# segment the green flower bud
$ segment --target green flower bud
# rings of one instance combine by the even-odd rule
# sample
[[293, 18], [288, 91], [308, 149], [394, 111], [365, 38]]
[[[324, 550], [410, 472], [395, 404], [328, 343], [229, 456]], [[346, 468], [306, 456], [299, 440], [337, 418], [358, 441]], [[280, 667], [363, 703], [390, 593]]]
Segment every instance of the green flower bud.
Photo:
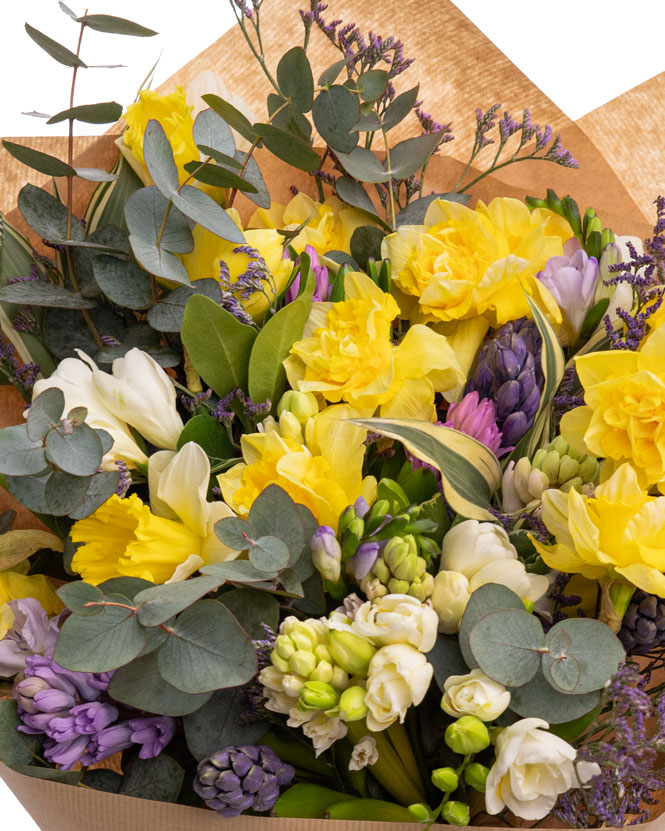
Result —
[[279, 656], [287, 660], [296, 650], [296, 648], [292, 640], [288, 636], [280, 635], [276, 637], [275, 646], [275, 650]]
[[503, 729], [503, 728], [496, 726], [489, 728], [490, 740], [492, 745], [495, 746], [498, 738]]
[[548, 452], [545, 448], [539, 448], [534, 455], [531, 463], [533, 468], [540, 468]]
[[572, 478], [560, 485], [559, 489], [564, 493], [567, 493], [571, 490], [575, 490], [580, 491], [584, 483], [580, 476]]
[[532, 613], [535, 607], [534, 602], [531, 600], [527, 598], [522, 598], [522, 602], [524, 606], [525, 609], [530, 613]]
[[282, 412], [287, 411], [295, 415], [299, 422], [304, 425], [308, 419], [316, 415], [319, 411], [318, 402], [314, 394], [289, 390], [281, 398], [277, 406], [277, 417], [281, 416]]
[[412, 582], [407, 594], [423, 602], [429, 597], [431, 597], [434, 590], [434, 578], [430, 573], [425, 573], [422, 577], [418, 578]]
[[479, 763], [475, 762], [467, 767], [464, 772], [464, 779], [467, 784], [479, 792], [484, 793], [486, 788], [486, 781], [490, 771], [488, 767]]
[[293, 642], [297, 649], [310, 651], [314, 650], [319, 643], [319, 635], [315, 627], [310, 625], [307, 621], [295, 621], [283, 626], [283, 634], [287, 635]]
[[376, 501], [369, 512], [364, 518], [366, 534], [372, 534], [384, 520], [389, 511], [389, 501], [384, 499]]
[[441, 546], [434, 540], [429, 537], [421, 535], [416, 535], [415, 537], [418, 548], [419, 555], [428, 563], [434, 558], [440, 557], [441, 552]]
[[416, 575], [414, 579], [422, 578], [426, 571], [427, 565], [425, 561], [422, 557], [416, 557]]
[[558, 435], [546, 448], [547, 451], [555, 451], [560, 455], [564, 455], [569, 453], [569, 446], [567, 442], [562, 435]]
[[556, 451], [550, 450], [539, 467], [548, 477], [550, 485], [554, 486], [558, 482], [560, 457]]
[[289, 661], [281, 656], [276, 649], [273, 649], [271, 653], [271, 661], [274, 666], [283, 673], [286, 673], [290, 672], [290, 668]]
[[410, 587], [409, 581], [403, 580], [399, 580], [395, 578], [391, 578], [388, 582], [388, 586], [387, 586], [389, 594], [406, 594]]
[[[411, 551], [411, 546], [409, 541], [406, 537], [396, 536], [389, 540], [384, 549], [383, 554], [383, 558], [386, 563], [393, 573], [405, 559], [407, 559]], [[415, 541], [413, 541], [414, 549], [415, 551]]]
[[355, 507], [352, 505], [348, 505], [339, 517], [338, 528], [338, 533], [340, 537], [346, 532], [353, 520], [357, 519], [357, 513]]
[[600, 220], [596, 215], [589, 220], [587, 227], [586, 234], [587, 238], [591, 233], [596, 232], [602, 234], [603, 229], [602, 224]]
[[337, 706], [339, 699], [339, 694], [330, 684], [319, 681], [307, 681], [300, 690], [299, 697], [298, 708], [302, 710], [328, 710]]
[[490, 745], [490, 739], [487, 726], [478, 718], [474, 716], [463, 716], [448, 726], [445, 732], [444, 741], [452, 751], [464, 756], [481, 752]]
[[379, 481], [377, 488], [377, 499], [383, 500], [387, 500], [389, 504], [388, 512], [393, 516], [406, 508], [410, 505], [410, 501], [407, 495], [403, 489], [395, 480], [384, 478]]
[[559, 469], [559, 482], [564, 483], [578, 475], [579, 466], [580, 466], [578, 461], [573, 459], [568, 455], [563, 455], [560, 460]]
[[339, 709], [342, 720], [346, 722], [356, 721], [365, 718], [368, 712], [368, 708], [365, 703], [365, 698], [366, 690], [362, 687], [355, 685], [344, 690], [339, 700]]
[[433, 818], [432, 812], [426, 804], [422, 803], [414, 803], [409, 805], [407, 809], [412, 815], [415, 821], [424, 823], [426, 822], [430, 822]]
[[290, 670], [305, 677], [309, 677], [316, 667], [316, 659], [312, 651], [298, 650], [290, 656], [288, 663]]
[[450, 767], [442, 767], [432, 771], [431, 778], [432, 783], [435, 787], [444, 792], [451, 792], [457, 789], [459, 782], [458, 776], [454, 768]]
[[332, 658], [328, 649], [325, 644], [320, 644], [313, 650], [317, 661], [323, 661], [332, 662]]
[[363, 638], [349, 631], [334, 630], [329, 633], [327, 642], [329, 651], [337, 664], [349, 674], [363, 677], [367, 676], [369, 664], [376, 651], [376, 647]]
[[342, 554], [342, 560], [346, 561], [352, 557], [356, 550], [365, 532], [365, 525], [363, 520], [357, 517], [351, 520], [346, 531], [342, 536], [341, 548]]
[[382, 529], [373, 535], [373, 540], [378, 541], [386, 539], [391, 539], [397, 535], [401, 534], [408, 525], [410, 520], [407, 514], [399, 514], [393, 517]]
[[333, 676], [333, 667], [330, 661], [321, 659], [309, 676], [310, 680], [320, 682], [330, 683]]
[[597, 475], [599, 466], [596, 458], [592, 456], [586, 456], [580, 463], [577, 473], [582, 479], [584, 484], [595, 480]]
[[456, 801], [449, 801], [444, 804], [441, 813], [442, 818], [449, 824], [459, 826], [468, 826], [470, 819], [470, 810], [468, 805], [462, 802]]
[[341, 666], [333, 665], [332, 676], [329, 683], [337, 689], [344, 690], [347, 686], [349, 682], [348, 674]]
[[391, 572], [388, 566], [385, 562], [383, 558], [377, 558], [372, 567], [371, 572], [374, 576], [378, 578], [381, 583], [387, 584], [391, 577]]

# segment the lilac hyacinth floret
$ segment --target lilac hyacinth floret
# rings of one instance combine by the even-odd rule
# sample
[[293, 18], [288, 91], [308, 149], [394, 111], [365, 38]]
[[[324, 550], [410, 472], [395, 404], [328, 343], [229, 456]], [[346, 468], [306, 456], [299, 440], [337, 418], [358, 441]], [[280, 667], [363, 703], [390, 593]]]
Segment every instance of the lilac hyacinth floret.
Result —
[[9, 601], [8, 605], [14, 616], [14, 622], [0, 643], [0, 677], [10, 678], [25, 669], [27, 659], [34, 654], [42, 655], [53, 650], [58, 632], [57, 618], [50, 619], [38, 600], [34, 598], [26, 598]]
[[247, 745], [243, 746], [231, 746], [217, 752], [199, 764], [197, 775], [193, 785], [196, 792], [208, 806], [225, 818], [238, 817], [244, 810], [266, 811], [271, 809], [279, 797], [280, 787], [290, 783], [295, 773], [293, 766], [282, 762], [272, 749], [264, 745]]
[[460, 402], [452, 403], [448, 409], [447, 416], [444, 426], [451, 427], [476, 439], [487, 446], [497, 457], [508, 450], [502, 446], [502, 433], [496, 422], [497, 416], [496, 405], [489, 399], [479, 399], [479, 393], [475, 390], [466, 394]]

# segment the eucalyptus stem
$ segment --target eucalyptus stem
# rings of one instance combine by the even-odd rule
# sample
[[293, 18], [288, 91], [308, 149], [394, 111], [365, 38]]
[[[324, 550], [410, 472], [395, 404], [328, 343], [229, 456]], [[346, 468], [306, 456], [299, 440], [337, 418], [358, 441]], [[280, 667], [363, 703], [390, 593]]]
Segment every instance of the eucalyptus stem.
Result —
[[256, 48], [247, 31], [245, 21], [243, 14], [238, 12], [236, 4], [233, 0], [229, 0], [231, 6], [239, 26], [250, 49], [263, 71], [267, 78], [278, 94], [282, 95], [277, 83], [268, 69], [265, 60], [258, 22], [258, 11], [256, 11], [257, 21], [253, 25], [260, 48], [260, 53]]
[[[393, 191], [393, 183], [392, 172], [390, 173], [391, 177], [388, 183], [389, 196], [390, 202], [391, 228], [395, 231], [396, 224], [395, 201]], [[384, 141], [386, 157], [386, 163], [389, 171], [391, 170], [390, 151], [386, 129], [382, 129]]]

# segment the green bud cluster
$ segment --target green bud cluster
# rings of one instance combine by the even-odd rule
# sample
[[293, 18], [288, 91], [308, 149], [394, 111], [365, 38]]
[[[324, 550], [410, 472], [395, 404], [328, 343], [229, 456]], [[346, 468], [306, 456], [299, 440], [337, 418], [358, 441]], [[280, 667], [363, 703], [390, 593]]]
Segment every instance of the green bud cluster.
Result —
[[589, 455], [580, 455], [573, 450], [560, 434], [549, 444], [536, 452], [531, 462], [532, 468], [541, 470], [547, 475], [550, 487], [557, 487], [565, 492], [574, 489], [580, 491], [584, 485], [596, 482], [599, 466], [597, 459]]
[[282, 674], [296, 676], [295, 683], [301, 687], [307, 682], [321, 682], [334, 688], [339, 691], [344, 690], [348, 685], [349, 679], [348, 674], [333, 658], [327, 646], [328, 628], [324, 623], [316, 620], [299, 621], [295, 618], [287, 618], [283, 623], [271, 654], [271, 662]]
[[385, 547], [381, 556], [377, 558], [367, 576], [361, 580], [360, 587], [370, 600], [389, 594], [407, 594], [423, 601], [432, 595], [434, 584], [434, 577], [427, 572], [427, 562], [418, 552], [418, 544], [413, 534], [392, 536]]

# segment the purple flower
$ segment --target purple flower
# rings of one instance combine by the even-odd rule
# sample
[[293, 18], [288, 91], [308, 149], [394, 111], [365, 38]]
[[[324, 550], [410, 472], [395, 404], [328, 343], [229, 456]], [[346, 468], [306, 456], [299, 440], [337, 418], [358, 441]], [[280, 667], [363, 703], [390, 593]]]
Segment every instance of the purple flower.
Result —
[[495, 403], [486, 397], [480, 401], [478, 391], [473, 391], [466, 394], [461, 401], [450, 405], [447, 412], [447, 419], [443, 426], [451, 427], [472, 437], [484, 444], [497, 456], [506, 452], [508, 448], [501, 448], [502, 434], [496, 423], [497, 415]]
[[130, 738], [133, 743], [142, 745], [138, 756], [143, 759], [153, 758], [159, 755], [169, 743], [175, 734], [176, 724], [173, 718], [160, 716], [152, 716], [150, 717], [130, 720], [129, 725], [133, 731]]
[[[306, 245], [305, 249], [305, 253], [309, 255], [311, 267], [314, 273], [316, 282], [313, 297], [314, 302], [328, 301], [330, 293], [329, 276], [327, 267], [321, 265], [316, 250], [310, 245]], [[285, 296], [285, 301], [289, 303], [296, 299], [300, 286], [300, 272], [295, 277], [288, 289]], [[301, 258], [297, 257], [296, 264], [299, 264]]]
[[379, 542], [365, 542], [360, 544], [347, 564], [347, 569], [358, 582], [368, 575], [378, 556], [380, 547]]
[[44, 757], [49, 761], [57, 765], [64, 770], [70, 770], [77, 762], [81, 761], [88, 745], [89, 740], [87, 736], [74, 736], [73, 738], [63, 741], [58, 741], [51, 738], [46, 739], [43, 746]]
[[129, 722], [120, 722], [120, 723], [107, 727], [89, 738], [86, 755], [82, 759], [83, 765], [89, 765], [103, 760], [119, 752], [132, 746], [132, 729]]
[[562, 328], [558, 337], [564, 346], [572, 345], [580, 335], [587, 312], [593, 303], [598, 277], [598, 261], [593, 257], [588, 257], [585, 251], [580, 249], [570, 256], [552, 256], [547, 262], [544, 270], [535, 275], [548, 289], [561, 309], [563, 320]]
[[118, 717], [118, 710], [114, 705], [97, 702], [90, 702], [72, 707], [70, 714], [74, 721], [74, 727], [77, 733], [83, 735], [93, 734], [97, 733], [115, 721]]
[[312, 562], [323, 577], [332, 582], [336, 582], [340, 579], [342, 551], [334, 530], [330, 527], [324, 525], [318, 527], [311, 539]]
[[57, 617], [50, 621], [46, 612], [36, 598], [27, 598], [9, 601], [8, 605], [14, 616], [14, 622], [5, 636], [0, 642], [0, 677], [11, 677], [25, 668], [27, 658], [36, 654], [42, 655], [54, 649], [58, 631]]

